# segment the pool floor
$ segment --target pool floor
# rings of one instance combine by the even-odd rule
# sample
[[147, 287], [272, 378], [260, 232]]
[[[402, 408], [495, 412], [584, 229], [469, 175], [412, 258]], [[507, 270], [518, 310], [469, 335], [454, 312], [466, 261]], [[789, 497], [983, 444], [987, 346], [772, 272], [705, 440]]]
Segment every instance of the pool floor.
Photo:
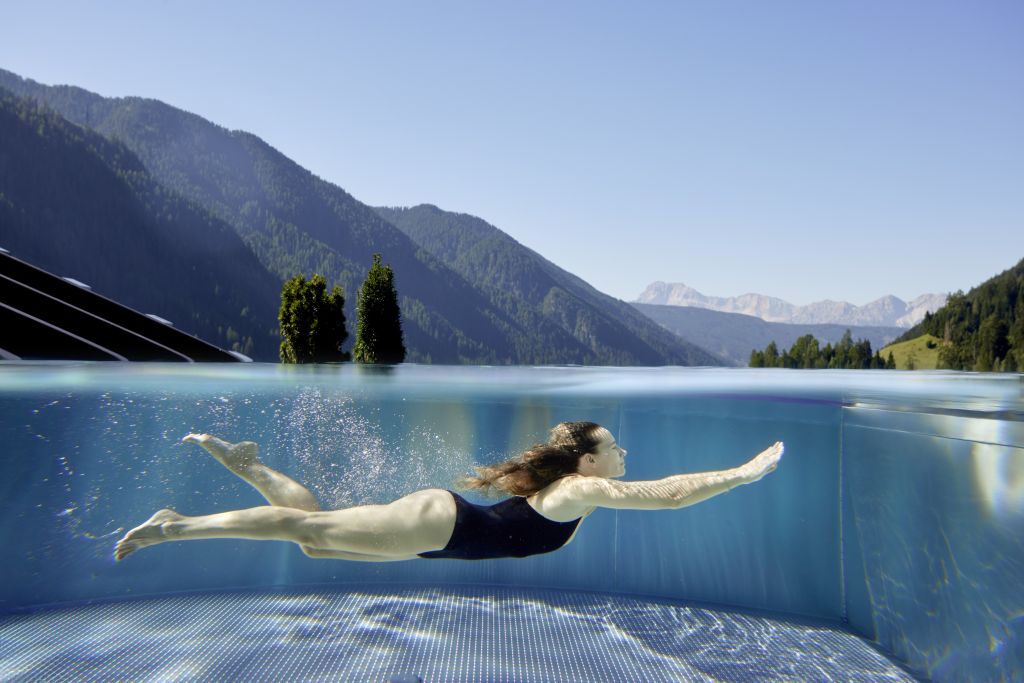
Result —
[[383, 588], [353, 592], [247, 592], [209, 593], [64, 606], [0, 616], [0, 679], [7, 681], [381, 681], [595, 682], [708, 681], [916, 681], [863, 639], [836, 626], [615, 595], [480, 586], [463, 588]]

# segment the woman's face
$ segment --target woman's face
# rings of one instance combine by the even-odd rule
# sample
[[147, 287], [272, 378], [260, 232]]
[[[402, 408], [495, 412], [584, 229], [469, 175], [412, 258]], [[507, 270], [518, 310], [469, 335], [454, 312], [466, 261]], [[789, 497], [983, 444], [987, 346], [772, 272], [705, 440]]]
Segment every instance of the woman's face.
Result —
[[603, 428], [598, 432], [599, 442], [593, 451], [581, 457], [577, 470], [581, 475], [608, 478], [618, 477], [625, 474], [625, 468], [624, 459], [627, 451], [618, 445], [613, 435], [607, 430]]

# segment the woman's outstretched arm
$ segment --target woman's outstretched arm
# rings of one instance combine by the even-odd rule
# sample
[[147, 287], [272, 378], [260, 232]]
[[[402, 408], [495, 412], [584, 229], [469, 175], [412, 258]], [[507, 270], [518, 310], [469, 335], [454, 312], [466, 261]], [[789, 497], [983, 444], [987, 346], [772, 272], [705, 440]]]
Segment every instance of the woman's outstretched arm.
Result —
[[698, 503], [742, 485], [757, 481], [775, 469], [784, 451], [783, 442], [777, 442], [748, 462], [738, 467], [727, 470], [675, 475], [652, 481], [625, 482], [596, 477], [573, 477], [567, 480], [561, 493], [575, 502], [591, 506], [621, 509], [675, 509]]

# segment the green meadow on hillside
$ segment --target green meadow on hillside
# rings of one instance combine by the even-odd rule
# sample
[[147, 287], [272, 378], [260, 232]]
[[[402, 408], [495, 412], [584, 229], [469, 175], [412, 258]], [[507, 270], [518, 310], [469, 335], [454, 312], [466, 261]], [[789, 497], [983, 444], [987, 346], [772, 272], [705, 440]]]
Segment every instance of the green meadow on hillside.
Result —
[[904, 342], [895, 343], [884, 347], [881, 351], [881, 356], [886, 359], [891, 351], [893, 355], [897, 369], [904, 370], [912, 369], [923, 370], [937, 368], [940, 339], [930, 334], [926, 334]]

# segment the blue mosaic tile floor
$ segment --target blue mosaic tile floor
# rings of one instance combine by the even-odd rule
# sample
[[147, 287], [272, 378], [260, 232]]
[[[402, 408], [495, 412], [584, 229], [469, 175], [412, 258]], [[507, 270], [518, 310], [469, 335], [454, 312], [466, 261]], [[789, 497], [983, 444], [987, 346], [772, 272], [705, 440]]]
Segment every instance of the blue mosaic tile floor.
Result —
[[475, 587], [434, 589], [414, 588], [359, 592], [216, 593], [97, 603], [0, 616], [0, 680], [11, 681], [390, 681], [586, 682], [717, 681], [915, 681], [861, 638], [835, 627], [630, 597], [556, 591]]

